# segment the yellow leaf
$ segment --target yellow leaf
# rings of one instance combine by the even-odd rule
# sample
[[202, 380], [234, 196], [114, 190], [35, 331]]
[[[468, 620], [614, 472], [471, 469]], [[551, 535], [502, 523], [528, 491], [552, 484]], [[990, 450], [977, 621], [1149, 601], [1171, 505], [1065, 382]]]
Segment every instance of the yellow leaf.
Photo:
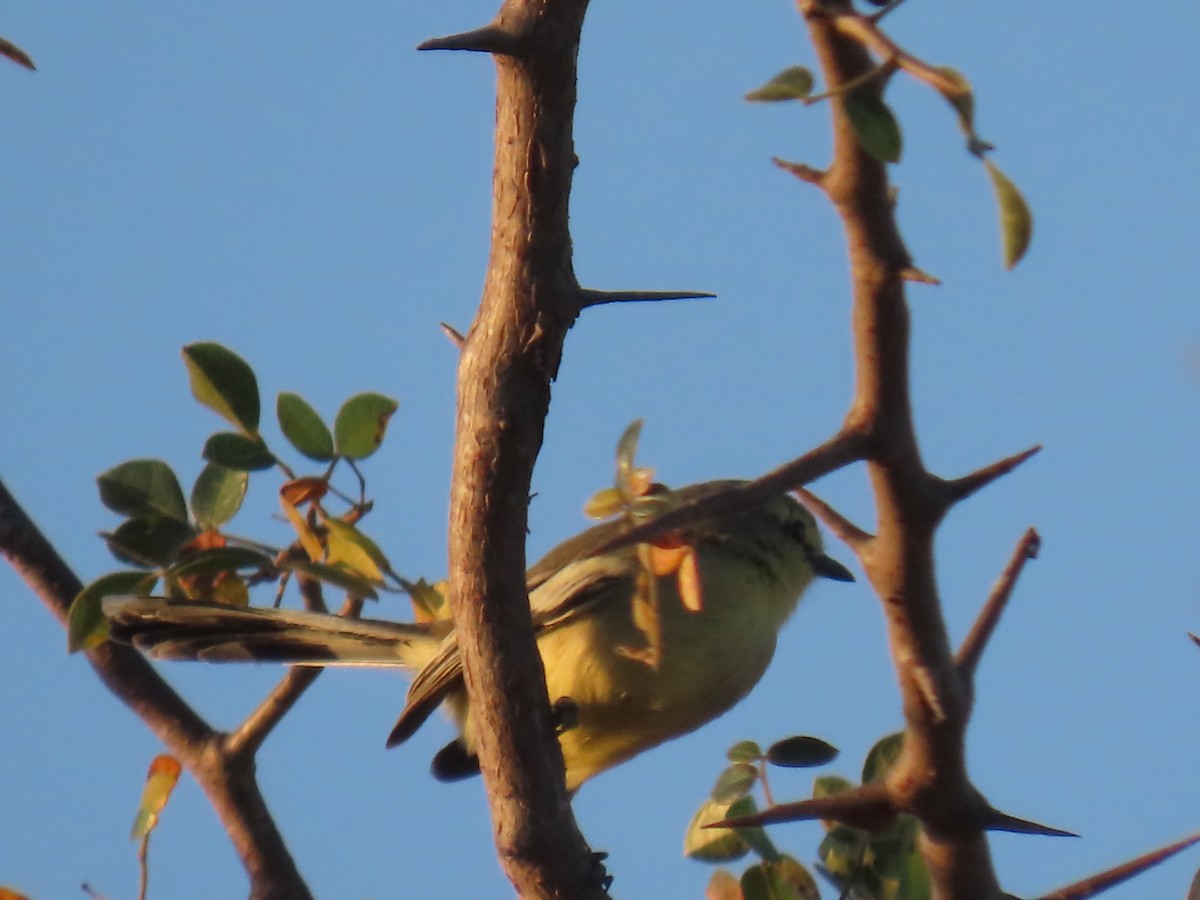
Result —
[[615, 487], [609, 487], [596, 492], [585, 504], [584, 513], [588, 518], [597, 519], [604, 519], [623, 511], [625, 504], [625, 499], [621, 492]]
[[313, 562], [320, 562], [324, 556], [324, 549], [321, 542], [298, 509], [281, 496], [281, 503], [286, 516], [293, 527], [303, 548]]
[[328, 529], [326, 562], [330, 565], [340, 565], [376, 583], [383, 583], [383, 571], [375, 556], [364, 542], [368, 540], [353, 526], [336, 519], [328, 518], [324, 523]]
[[159, 755], [151, 763], [131, 834], [134, 840], [144, 838], [155, 826], [159, 816], [178, 780], [181, 770], [180, 762], [168, 755]]
[[448, 592], [448, 582], [443, 580], [431, 585], [422, 578], [410, 587], [409, 593], [414, 612], [414, 618], [419, 623], [427, 623], [448, 620], [450, 616], [449, 606], [446, 599]]

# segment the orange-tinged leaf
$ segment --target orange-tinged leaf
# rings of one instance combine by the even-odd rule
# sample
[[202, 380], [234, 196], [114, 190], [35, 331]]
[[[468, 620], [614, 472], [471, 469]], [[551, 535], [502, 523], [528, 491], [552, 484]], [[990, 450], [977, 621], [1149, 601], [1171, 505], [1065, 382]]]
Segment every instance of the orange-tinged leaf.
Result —
[[6, 887], [0, 886], [0, 900], [29, 900], [29, 898], [24, 894]]
[[683, 556], [678, 567], [677, 582], [680, 599], [684, 607], [689, 611], [695, 613], [701, 612], [704, 606], [703, 589], [700, 574], [698, 556], [693, 548], [688, 547], [683, 550]]
[[186, 556], [193, 551], [199, 551], [222, 548], [226, 546], [228, 542], [226, 537], [218, 531], [204, 531], [183, 548], [182, 556]]
[[643, 497], [653, 488], [655, 470], [650, 467], [637, 467], [630, 472], [626, 483], [627, 489], [632, 497]]
[[329, 486], [325, 479], [313, 476], [295, 478], [285, 483], [280, 489], [280, 495], [286, 503], [296, 506], [309, 502], [318, 502], [325, 497], [328, 492]]
[[325, 551], [320, 539], [316, 536], [305, 517], [295, 506], [288, 503], [285, 498], [281, 497], [281, 504], [288, 519], [297, 535], [302, 547], [313, 562], [319, 562], [323, 559]]
[[144, 838], [156, 826], [158, 818], [177, 782], [182, 768], [180, 763], [174, 758], [168, 755], [159, 755], [151, 763], [131, 834], [134, 840]]

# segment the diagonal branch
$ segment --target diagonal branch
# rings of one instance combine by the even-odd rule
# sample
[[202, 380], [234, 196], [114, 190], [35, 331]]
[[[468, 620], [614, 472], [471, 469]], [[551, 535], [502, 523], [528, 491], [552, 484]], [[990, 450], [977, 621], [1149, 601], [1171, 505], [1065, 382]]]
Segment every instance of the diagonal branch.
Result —
[[1040, 900], [1086, 900], [1149, 869], [1184, 850], [1200, 841], [1200, 834], [1196, 834], [1107, 870], [1043, 896]]
[[792, 490], [862, 458], [866, 445], [862, 435], [855, 432], [843, 431], [807, 453], [747, 483], [706, 496], [699, 500], [683, 504], [630, 528], [595, 550], [595, 556], [626, 546], [649, 541], [662, 534], [717, 515], [726, 515], [758, 506], [772, 497]]
[[[249, 755], [238, 765], [221, 751], [221, 737], [182, 700], [135, 650], [108, 642], [86, 652], [90, 664], [107, 688], [144, 722], [188, 769], [211, 801], [249, 876], [252, 896], [305, 899], [311, 896], [258, 789]], [[53, 615], [65, 626], [70, 604], [83, 586], [2, 483], [0, 483], [0, 552]]]
[[956, 662], [960, 671], [967, 680], [973, 679], [980, 658], [1010, 598], [1016, 583], [1027, 561], [1036, 558], [1041, 542], [1040, 537], [1032, 527], [1023, 536], [996, 584], [992, 588], [988, 600], [956, 655]]

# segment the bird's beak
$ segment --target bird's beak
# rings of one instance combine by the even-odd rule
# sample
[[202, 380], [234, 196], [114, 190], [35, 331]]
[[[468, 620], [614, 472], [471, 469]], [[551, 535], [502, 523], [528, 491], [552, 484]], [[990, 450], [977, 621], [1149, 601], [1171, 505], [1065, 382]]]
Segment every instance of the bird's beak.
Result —
[[816, 575], [837, 581], [852, 582], [856, 580], [853, 574], [841, 563], [823, 554], [818, 554], [812, 560], [813, 569]]

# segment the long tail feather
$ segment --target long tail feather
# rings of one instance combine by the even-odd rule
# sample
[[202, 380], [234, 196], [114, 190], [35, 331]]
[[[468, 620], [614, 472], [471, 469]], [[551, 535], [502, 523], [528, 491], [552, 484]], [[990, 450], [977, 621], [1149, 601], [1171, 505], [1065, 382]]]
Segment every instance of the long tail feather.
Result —
[[329, 614], [277, 609], [241, 609], [213, 604], [174, 601], [155, 597], [109, 597], [102, 604], [112, 639], [134, 645], [156, 659], [222, 662], [270, 662], [322, 666], [412, 666], [420, 663], [421, 647], [431, 647], [441, 638], [427, 626], [370, 619], [351, 619]]

